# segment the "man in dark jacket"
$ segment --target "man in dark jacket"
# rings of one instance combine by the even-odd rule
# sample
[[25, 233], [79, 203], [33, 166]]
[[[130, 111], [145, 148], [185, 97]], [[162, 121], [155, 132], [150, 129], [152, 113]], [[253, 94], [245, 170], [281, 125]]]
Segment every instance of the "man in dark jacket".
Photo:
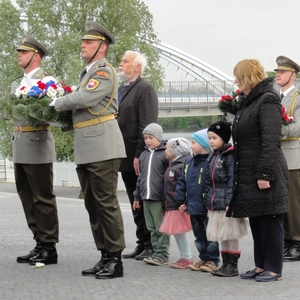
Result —
[[[120, 63], [119, 74], [120, 79], [124, 81], [124, 85], [119, 88], [119, 108], [117, 118], [124, 140], [127, 158], [124, 158], [121, 163], [120, 170], [132, 208], [134, 199], [133, 194], [136, 188], [136, 183], [139, 172], [139, 155], [143, 152], [145, 145], [142, 133], [144, 129], [148, 124], [157, 122], [158, 114], [158, 100], [157, 95], [153, 87], [145, 80], [141, 77], [147, 64], [146, 58], [140, 53], [132, 51], [126, 51]], [[132, 253], [123, 255], [123, 258], [135, 258], [140, 261], [148, 257], [152, 254], [152, 250], [150, 234], [146, 226], [144, 216], [143, 209], [132, 211], [136, 226], [137, 246]]]

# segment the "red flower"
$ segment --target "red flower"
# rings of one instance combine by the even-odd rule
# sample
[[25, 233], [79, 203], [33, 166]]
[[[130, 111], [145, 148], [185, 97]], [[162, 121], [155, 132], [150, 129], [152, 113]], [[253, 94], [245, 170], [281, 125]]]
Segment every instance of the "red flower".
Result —
[[54, 87], [52, 88], [57, 89], [57, 85], [54, 83], [50, 85], [52, 86], [50, 87]]
[[71, 87], [69, 86], [63, 86], [64, 90], [68, 93], [71, 93], [72, 91]]
[[38, 87], [42, 90], [45, 90], [47, 87], [47, 85], [41, 81], [38, 81], [37, 83]]
[[288, 125], [289, 123], [293, 123], [294, 121], [294, 117], [286, 113], [287, 110], [286, 109], [283, 105], [282, 108], [282, 115], [283, 123], [284, 125]]
[[229, 95], [223, 95], [221, 98], [222, 101], [230, 100], [229, 101], [233, 100], [233, 97]]

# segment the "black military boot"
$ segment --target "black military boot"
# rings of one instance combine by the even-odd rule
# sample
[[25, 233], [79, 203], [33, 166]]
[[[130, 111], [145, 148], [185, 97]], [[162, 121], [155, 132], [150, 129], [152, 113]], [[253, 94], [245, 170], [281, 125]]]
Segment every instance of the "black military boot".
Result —
[[288, 251], [284, 253], [283, 257], [283, 261], [285, 262], [300, 261], [300, 242], [298, 241], [291, 241], [290, 247], [289, 247]]
[[284, 245], [283, 254], [287, 253], [291, 245], [291, 240], [289, 240], [285, 239], [284, 241]]
[[17, 257], [17, 260], [15, 260], [19, 263], [28, 263], [30, 259], [31, 258], [39, 254], [42, 248], [41, 244], [39, 243], [41, 242], [36, 242], [36, 246], [26, 255]]
[[238, 276], [239, 275], [238, 266], [238, 260], [240, 257], [240, 252], [236, 252], [230, 251], [231, 252], [227, 252], [228, 258], [227, 264], [221, 271], [221, 268], [212, 274], [217, 276], [226, 277]]
[[121, 260], [121, 252], [117, 252], [113, 253], [110, 253], [110, 255], [109, 260], [107, 264], [103, 269], [96, 273], [96, 279], [109, 279], [119, 277], [123, 277], [123, 264]]
[[34, 265], [37, 263], [44, 263], [45, 265], [52, 264], [56, 264], [57, 262], [58, 255], [57, 254], [56, 248], [54, 243], [41, 243], [42, 248], [39, 254], [29, 259], [29, 261], [30, 265]]
[[106, 251], [101, 250], [101, 257], [100, 261], [97, 262], [94, 267], [91, 268], [86, 270], [83, 270], [82, 273], [83, 276], [94, 276], [105, 267], [109, 260], [109, 253], [105, 252]]

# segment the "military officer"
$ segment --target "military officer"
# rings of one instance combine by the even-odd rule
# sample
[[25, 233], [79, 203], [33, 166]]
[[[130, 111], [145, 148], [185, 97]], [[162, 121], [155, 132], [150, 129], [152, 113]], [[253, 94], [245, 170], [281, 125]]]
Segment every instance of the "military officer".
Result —
[[118, 172], [121, 161], [125, 156], [125, 149], [123, 139], [117, 122], [114, 116], [118, 108], [117, 93], [117, 82], [116, 73], [113, 67], [107, 63], [106, 56], [110, 45], [114, 43], [114, 37], [104, 28], [95, 22], [89, 21], [86, 24], [86, 34], [82, 37], [81, 54], [87, 65], [81, 76], [77, 90], [72, 93], [57, 99], [50, 104], [58, 111], [73, 110], [74, 149], [76, 168], [78, 176], [84, 196], [85, 206], [88, 212], [91, 227], [96, 247], [101, 253], [101, 258], [93, 268], [82, 271], [82, 275], [91, 275], [99, 279], [123, 277], [123, 265], [121, 259], [121, 253], [125, 247], [123, 221], [116, 193], [118, 177]]
[[[13, 147], [13, 156], [15, 179], [17, 191], [21, 200], [28, 226], [33, 233], [33, 237], [36, 242], [34, 249], [24, 256], [17, 257], [17, 262], [34, 264], [38, 262], [46, 264], [57, 264], [57, 251], [55, 245], [58, 241], [59, 230], [56, 197], [53, 191], [53, 161], [55, 161], [55, 154], [54, 139], [49, 124], [44, 123], [36, 127], [29, 126], [25, 121], [15, 120], [14, 124]], [[40, 80], [46, 83], [51, 80], [55, 80], [54, 77], [44, 72], [40, 67], [41, 61], [43, 57], [49, 54], [48, 50], [38, 41], [28, 34], [24, 34], [21, 46], [17, 48], [18, 54], [18, 65], [24, 69], [24, 75], [18, 79], [13, 81], [11, 85], [11, 93], [14, 93], [17, 87], [22, 86], [29, 88], [36, 84]]]
[[299, 223], [300, 207], [300, 199], [299, 195], [300, 187], [300, 103], [299, 90], [294, 85], [295, 80], [300, 69], [299, 65], [290, 59], [284, 56], [279, 56], [276, 60], [277, 65], [276, 72], [276, 82], [280, 87], [280, 91], [282, 99], [282, 104], [286, 109], [288, 114], [292, 115], [295, 121], [287, 125], [282, 125], [282, 144], [281, 146], [287, 162], [289, 171], [289, 213], [284, 216], [284, 236], [285, 240], [284, 245], [284, 250], [283, 261], [300, 261], [300, 227]]

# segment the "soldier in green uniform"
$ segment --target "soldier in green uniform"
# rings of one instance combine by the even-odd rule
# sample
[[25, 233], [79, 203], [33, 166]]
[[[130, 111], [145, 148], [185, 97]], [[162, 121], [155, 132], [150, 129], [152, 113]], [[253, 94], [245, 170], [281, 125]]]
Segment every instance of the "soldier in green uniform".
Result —
[[114, 43], [114, 37], [105, 29], [97, 23], [89, 21], [86, 25], [86, 33], [82, 39], [81, 51], [82, 57], [87, 64], [80, 77], [80, 81], [76, 91], [53, 101], [50, 105], [58, 111], [73, 110], [74, 146], [75, 162], [77, 166], [77, 173], [84, 196], [85, 206], [89, 214], [90, 223], [96, 247], [101, 253], [100, 261], [92, 268], [82, 271], [82, 275], [91, 275], [99, 279], [119, 277], [123, 277], [123, 265], [121, 259], [121, 254], [125, 246], [123, 220], [116, 193], [118, 177], [118, 172], [121, 161], [126, 155], [122, 135], [114, 115], [118, 109], [117, 94], [117, 81], [115, 69], [107, 63], [106, 56], [110, 45]]
[[[45, 123], [41, 124], [37, 127], [29, 126], [25, 121], [15, 120], [14, 124], [13, 147], [13, 157], [16, 187], [17, 191], [22, 203], [27, 223], [33, 234], [33, 237], [36, 242], [34, 249], [24, 256], [17, 257], [17, 262], [34, 264], [38, 262], [46, 264], [53, 264], [57, 263], [57, 253], [55, 245], [58, 241], [58, 236], [59, 230], [56, 199], [53, 189], [53, 163], [55, 160], [55, 154], [54, 139], [49, 124]], [[11, 85], [11, 93], [15, 92], [16, 88], [23, 86], [30, 89], [34, 85], [40, 80], [46, 83], [51, 80], [56, 80], [53, 76], [46, 74], [40, 67], [41, 61], [43, 57], [49, 54], [48, 50], [44, 46], [31, 36], [27, 34], [23, 36], [22, 45], [17, 49], [18, 53], [18, 65], [24, 69], [24, 75], [13, 81]]]
[[295, 80], [300, 70], [300, 66], [289, 58], [284, 56], [279, 56], [276, 60], [277, 66], [275, 70], [276, 72], [276, 83], [280, 86], [281, 102], [282, 106], [284, 106], [288, 114], [293, 116], [295, 122], [286, 125], [282, 125], [282, 132], [281, 147], [287, 161], [289, 172], [289, 212], [285, 214], [283, 219], [284, 231], [284, 250], [283, 261], [285, 262], [300, 261], [300, 227], [299, 223], [300, 205], [300, 199], [299, 195], [300, 185], [300, 95], [299, 89], [294, 86]]

